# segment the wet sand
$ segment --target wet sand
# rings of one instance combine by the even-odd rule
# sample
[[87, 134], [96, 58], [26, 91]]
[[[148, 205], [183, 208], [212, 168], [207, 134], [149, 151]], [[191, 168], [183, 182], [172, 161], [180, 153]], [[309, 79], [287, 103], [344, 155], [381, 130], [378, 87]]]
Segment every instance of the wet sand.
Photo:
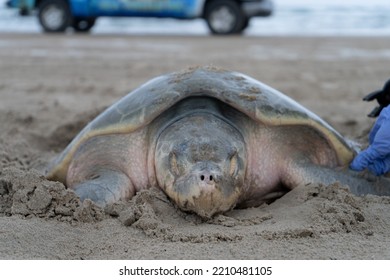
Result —
[[71, 190], [67, 190], [61, 183], [48, 181], [41, 175], [48, 162], [62, 150], [84, 125], [105, 108], [133, 89], [156, 76], [197, 65], [212, 65], [245, 73], [287, 94], [326, 120], [346, 137], [364, 144], [373, 120], [365, 116], [375, 105], [360, 101], [364, 95], [381, 87], [389, 77], [390, 38], [374, 37], [312, 37], [294, 38], [284, 37], [118, 36], [95, 35], [91, 36], [55, 36], [24, 34], [0, 34], [0, 259], [390, 259], [390, 199], [386, 197], [355, 197], [343, 186], [338, 184], [327, 187], [313, 185], [297, 188], [272, 204], [250, 209], [234, 210], [208, 221], [202, 221], [197, 216], [177, 210], [161, 192], [155, 189], [140, 193], [130, 201], [104, 210], [90, 203], [81, 203]]

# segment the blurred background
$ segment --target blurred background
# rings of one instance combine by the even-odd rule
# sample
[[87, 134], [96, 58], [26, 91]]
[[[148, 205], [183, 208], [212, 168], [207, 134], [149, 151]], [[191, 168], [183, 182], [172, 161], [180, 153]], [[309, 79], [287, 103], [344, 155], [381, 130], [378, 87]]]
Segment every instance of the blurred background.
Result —
[[[390, 0], [384, 0], [283, 0], [273, 0], [274, 6], [274, 11], [271, 17], [261, 17], [253, 18], [248, 28], [243, 32], [243, 36], [278, 35], [342, 35], [357, 35], [361, 36], [390, 35]], [[96, 34], [118, 33], [135, 34], [206, 35], [210, 33], [205, 21], [201, 19], [191, 20], [160, 19], [152, 18], [115, 18], [103, 17], [98, 19], [91, 33]], [[6, 7], [6, 0], [0, 0], [0, 32], [21, 32], [38, 33], [42, 30], [34, 13], [28, 16], [20, 16], [18, 10]]]

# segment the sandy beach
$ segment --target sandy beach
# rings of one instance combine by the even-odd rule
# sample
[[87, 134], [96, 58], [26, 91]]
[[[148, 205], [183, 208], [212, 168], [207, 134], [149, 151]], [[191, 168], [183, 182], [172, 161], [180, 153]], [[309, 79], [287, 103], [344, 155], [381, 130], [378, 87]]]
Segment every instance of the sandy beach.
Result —
[[390, 197], [356, 197], [346, 187], [338, 184], [327, 186], [311, 185], [295, 189], [273, 203], [256, 208], [233, 210], [204, 222], [198, 216], [177, 210], [160, 190], [153, 189], [139, 193], [131, 201], [119, 203], [103, 210], [89, 202], [81, 203], [73, 192], [60, 183], [46, 180], [43, 174], [48, 163], [63, 150], [72, 138], [91, 120], [105, 108], [132, 90], [156, 76], [198, 65], [211, 65], [244, 73], [281, 91], [322, 117], [343, 135], [364, 145], [373, 120], [366, 116], [376, 104], [363, 102], [362, 97], [371, 91], [381, 88], [389, 77], [390, 37], [225, 37], [191, 36], [78, 35], [0, 34], [0, 259], [390, 259]]

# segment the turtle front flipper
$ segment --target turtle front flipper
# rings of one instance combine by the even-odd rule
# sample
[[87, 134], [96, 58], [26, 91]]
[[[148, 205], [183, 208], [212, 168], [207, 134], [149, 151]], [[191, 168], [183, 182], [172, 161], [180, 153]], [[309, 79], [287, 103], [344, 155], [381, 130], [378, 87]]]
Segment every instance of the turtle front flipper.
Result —
[[289, 167], [282, 179], [283, 184], [289, 188], [292, 189], [300, 185], [305, 185], [313, 183], [322, 184], [327, 186], [337, 182], [349, 187], [350, 191], [355, 195], [362, 196], [369, 194], [381, 196], [390, 196], [390, 180], [384, 177], [370, 176], [363, 176], [363, 174], [352, 171], [346, 168], [340, 169], [325, 167], [314, 164], [307, 163], [305, 164], [293, 164], [294, 166]]
[[104, 169], [99, 171], [91, 177], [91, 179], [84, 181], [79, 184], [72, 186], [75, 192], [80, 198], [81, 201], [88, 199], [92, 200], [94, 202], [99, 206], [103, 207], [108, 204], [115, 202], [123, 198], [128, 198], [133, 196], [135, 192], [130, 180], [127, 175], [119, 171]]

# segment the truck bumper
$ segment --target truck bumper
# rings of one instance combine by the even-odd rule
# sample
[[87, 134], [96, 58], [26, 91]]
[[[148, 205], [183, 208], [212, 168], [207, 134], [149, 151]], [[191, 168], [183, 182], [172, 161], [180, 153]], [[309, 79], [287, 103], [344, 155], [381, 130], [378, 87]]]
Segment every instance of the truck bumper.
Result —
[[266, 17], [271, 15], [273, 11], [273, 2], [270, 0], [265, 0], [261, 1], [257, 0], [258, 1], [246, 1], [242, 2], [242, 6], [243, 11], [247, 17], [252, 17], [259, 16]]

